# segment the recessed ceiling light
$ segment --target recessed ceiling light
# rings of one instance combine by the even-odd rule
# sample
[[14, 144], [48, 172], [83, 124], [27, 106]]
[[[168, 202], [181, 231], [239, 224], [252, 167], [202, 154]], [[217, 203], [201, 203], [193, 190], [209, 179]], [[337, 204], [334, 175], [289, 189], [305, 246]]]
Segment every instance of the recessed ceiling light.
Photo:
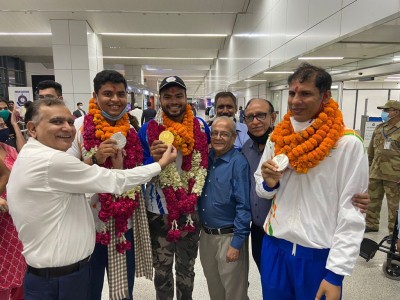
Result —
[[266, 74], [292, 74], [295, 72], [291, 71], [266, 71], [262, 73]]
[[151, 59], [170, 60], [212, 60], [215, 58], [203, 58], [205, 57], [198, 58], [180, 57], [133, 57], [115, 56], [103, 56], [104, 59]]
[[17, 35], [24, 36], [22, 35], [29, 36], [50, 36], [52, 35], [51, 31], [50, 33], [32, 32], [0, 32], [1, 37], [2, 36], [6, 36], [11, 35], [9, 36]]
[[297, 59], [302, 60], [340, 60], [345, 58], [343, 57], [324, 57], [320, 56], [322, 57], [300, 57]]
[[228, 35], [226, 34], [190, 34], [170, 33], [99, 33], [100, 35], [121, 36], [139, 36], [160, 37], [225, 37]]

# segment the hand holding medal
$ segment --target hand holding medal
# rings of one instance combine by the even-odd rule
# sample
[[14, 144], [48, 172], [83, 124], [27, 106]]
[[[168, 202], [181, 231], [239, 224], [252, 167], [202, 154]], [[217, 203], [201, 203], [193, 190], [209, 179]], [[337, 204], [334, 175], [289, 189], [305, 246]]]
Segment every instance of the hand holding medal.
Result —
[[174, 140], [174, 136], [171, 131], [165, 130], [161, 132], [159, 136], [159, 140], [163, 142], [164, 144], [168, 145], [172, 145]]

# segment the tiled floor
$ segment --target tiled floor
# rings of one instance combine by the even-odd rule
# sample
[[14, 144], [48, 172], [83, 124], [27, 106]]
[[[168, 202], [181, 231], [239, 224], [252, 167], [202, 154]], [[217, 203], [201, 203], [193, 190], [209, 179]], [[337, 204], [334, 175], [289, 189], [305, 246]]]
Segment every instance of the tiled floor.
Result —
[[[359, 257], [352, 277], [346, 278], [344, 282], [343, 300], [357, 300], [361, 299], [366, 300], [400, 299], [400, 281], [391, 280], [385, 277], [382, 271], [382, 265], [386, 258], [386, 253], [378, 252], [374, 258], [368, 262]], [[140, 278], [135, 278], [134, 299], [139, 300], [152, 300], [156, 298], [152, 281]], [[198, 300], [205, 300], [209, 299], [206, 282], [203, 273], [199, 259], [197, 259], [195, 267], [196, 276], [194, 288], [193, 299]], [[250, 299], [258, 300], [262, 299], [260, 281], [258, 271], [252, 259], [251, 259], [249, 279], [250, 285], [248, 294]], [[384, 203], [382, 210], [382, 221], [379, 232], [366, 234], [366, 236], [378, 242], [387, 234], [387, 208]], [[103, 292], [103, 300], [108, 299], [108, 288], [106, 285]]]

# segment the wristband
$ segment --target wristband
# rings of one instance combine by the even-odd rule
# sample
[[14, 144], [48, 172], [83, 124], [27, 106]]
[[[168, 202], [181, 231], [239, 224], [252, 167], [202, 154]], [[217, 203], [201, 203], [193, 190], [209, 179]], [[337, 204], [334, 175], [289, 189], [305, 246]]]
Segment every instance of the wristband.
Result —
[[95, 164], [98, 165], [98, 162], [95, 156], [95, 154], [91, 156], [92, 164], [95, 165]]

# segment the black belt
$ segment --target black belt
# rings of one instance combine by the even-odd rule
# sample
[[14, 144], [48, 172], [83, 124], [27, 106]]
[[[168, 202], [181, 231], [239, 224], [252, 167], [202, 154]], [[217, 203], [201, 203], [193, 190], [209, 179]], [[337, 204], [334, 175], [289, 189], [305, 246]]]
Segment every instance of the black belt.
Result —
[[90, 257], [90, 256], [76, 263], [70, 265], [58, 267], [40, 268], [35, 268], [28, 265], [27, 270], [28, 272], [40, 277], [49, 278], [59, 277], [71, 274], [78, 271], [88, 264]]
[[207, 227], [204, 224], [202, 225], [204, 232], [208, 233], [206, 234], [218, 235], [225, 234], [229, 234], [234, 232], [234, 228], [233, 226], [229, 227], [221, 228], [211, 228]]

